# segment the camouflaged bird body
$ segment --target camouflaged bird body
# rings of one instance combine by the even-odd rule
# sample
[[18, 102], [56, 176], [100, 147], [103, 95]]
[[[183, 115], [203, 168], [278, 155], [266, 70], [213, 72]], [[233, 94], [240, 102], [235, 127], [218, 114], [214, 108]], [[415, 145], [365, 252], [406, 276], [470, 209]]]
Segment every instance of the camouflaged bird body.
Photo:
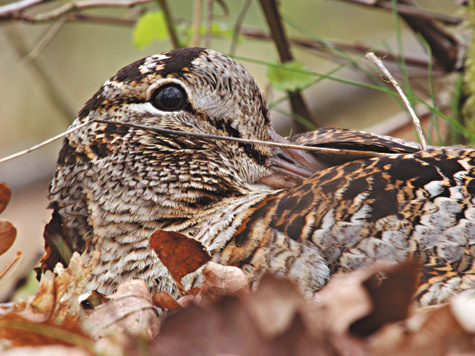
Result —
[[[475, 236], [475, 150], [432, 149], [414, 154], [393, 155], [388, 157], [354, 161], [319, 172], [296, 187], [269, 196], [255, 207], [217, 259], [223, 263], [241, 266], [245, 269], [257, 264], [255, 260], [250, 260], [248, 256], [256, 256], [256, 240], [249, 237], [281, 234], [296, 243], [312, 242], [315, 250], [323, 257], [331, 272], [348, 272], [367, 265], [377, 260], [400, 261], [412, 257], [419, 259], [423, 265], [421, 283], [417, 297], [422, 306], [444, 301], [458, 289], [475, 288], [474, 272]], [[261, 236], [258, 243], [271, 250], [270, 255], [277, 255], [281, 249]], [[318, 276], [313, 275], [314, 287], [318, 287]], [[312, 275], [313, 269], [305, 273]]]
[[[267, 107], [256, 83], [242, 66], [222, 54], [200, 48], [190, 48], [144, 58], [122, 69], [99, 90], [81, 111], [73, 127], [88, 121], [92, 123], [67, 136], [58, 159], [58, 168], [50, 188], [50, 198], [56, 230], [45, 236], [47, 252], [55, 249], [53, 241], [60, 234], [68, 248], [80, 252], [87, 263], [91, 261], [94, 250], [101, 250], [100, 261], [93, 271], [88, 288], [105, 293], [112, 293], [121, 281], [134, 278], [143, 278], [152, 291], [163, 290], [174, 292], [175, 284], [148, 244], [151, 234], [158, 229], [183, 232], [202, 242], [216, 262], [242, 267], [251, 280], [256, 280], [267, 270], [293, 278], [308, 296], [323, 286], [332, 273], [350, 271], [380, 259], [398, 261], [411, 256], [420, 259], [424, 266], [418, 296], [422, 306], [442, 301], [453, 292], [473, 287], [475, 228], [475, 150], [442, 148], [418, 152], [414, 144], [353, 131], [336, 130], [297, 136], [292, 139], [301, 144], [346, 147], [396, 154], [385, 157], [366, 158], [324, 155], [320, 158], [329, 166], [290, 189], [275, 189], [257, 183], [272, 172], [265, 163], [273, 152], [264, 146], [177, 136], [117, 125], [92, 122], [96, 118], [113, 122], [129, 122], [149, 126], [269, 141], [270, 122]], [[181, 111], [163, 112], [150, 104], [151, 95], [162, 83], [177, 83], [186, 91], [189, 102]], [[47, 269], [62, 258], [57, 252], [44, 256], [41, 270]], [[200, 281], [198, 274], [185, 280], [185, 287]]]

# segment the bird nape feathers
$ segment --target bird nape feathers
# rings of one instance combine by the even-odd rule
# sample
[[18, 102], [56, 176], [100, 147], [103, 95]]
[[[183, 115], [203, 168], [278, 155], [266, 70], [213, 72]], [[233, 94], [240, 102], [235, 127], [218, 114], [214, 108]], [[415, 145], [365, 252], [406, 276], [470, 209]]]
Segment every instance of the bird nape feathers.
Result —
[[[435, 147], [422, 151], [413, 143], [351, 130], [323, 129], [290, 137], [290, 141], [303, 145], [340, 148], [375, 152], [374, 156], [306, 152], [258, 145], [159, 133], [119, 124], [132, 123], [151, 127], [266, 141], [289, 142], [273, 131], [266, 103], [254, 79], [239, 63], [220, 53], [204, 48], [186, 48], [144, 58], [121, 69], [86, 103], [72, 127], [91, 122], [65, 138], [57, 163], [57, 170], [50, 187], [50, 204], [54, 217], [46, 229], [45, 255], [39, 270], [50, 269], [57, 262], [67, 263], [53, 240], [58, 238], [72, 251], [79, 251], [85, 263], [90, 263], [95, 249], [101, 252], [100, 260], [91, 274], [88, 289], [111, 294], [122, 280], [142, 278], [151, 291], [164, 290], [177, 294], [175, 282], [149, 245], [149, 238], [156, 229], [181, 232], [201, 242], [216, 263], [241, 267], [252, 282], [266, 271], [289, 277], [308, 295], [319, 290], [333, 273], [353, 271], [377, 260], [402, 261], [410, 257], [419, 260], [422, 267], [416, 298], [421, 306], [442, 302], [455, 292], [475, 287], [475, 150], [467, 147]], [[185, 280], [186, 287], [200, 282], [198, 272]], [[97, 118], [111, 123], [98, 123]]]

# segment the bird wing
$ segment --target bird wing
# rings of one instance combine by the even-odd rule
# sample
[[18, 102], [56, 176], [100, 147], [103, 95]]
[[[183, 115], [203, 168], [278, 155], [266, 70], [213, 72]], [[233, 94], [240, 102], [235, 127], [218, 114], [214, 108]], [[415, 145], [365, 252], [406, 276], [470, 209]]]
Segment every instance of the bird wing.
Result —
[[[471, 280], [475, 275], [475, 150], [468, 148], [461, 149], [439, 148], [407, 154], [399, 154], [353, 161], [326, 169], [318, 172], [295, 187], [271, 194], [250, 209], [249, 214], [221, 254], [225, 263], [240, 266], [246, 270], [246, 265], [254, 265], [273, 256], [288, 255], [272, 268], [285, 275], [303, 252], [298, 250], [294, 255], [288, 253], [291, 244], [305, 244], [315, 259], [323, 257], [332, 272], [346, 272], [362, 267], [376, 260], [400, 261], [410, 256], [419, 259], [423, 265], [419, 298], [428, 293], [429, 303], [433, 303], [434, 288], [440, 289], [450, 284], [450, 291], [468, 284], [475, 285]], [[324, 269], [319, 263], [322, 278], [326, 278]], [[273, 240], [284, 237], [284, 242], [277, 244]], [[310, 279], [318, 279], [311, 272]], [[439, 293], [439, 299], [448, 293]]]

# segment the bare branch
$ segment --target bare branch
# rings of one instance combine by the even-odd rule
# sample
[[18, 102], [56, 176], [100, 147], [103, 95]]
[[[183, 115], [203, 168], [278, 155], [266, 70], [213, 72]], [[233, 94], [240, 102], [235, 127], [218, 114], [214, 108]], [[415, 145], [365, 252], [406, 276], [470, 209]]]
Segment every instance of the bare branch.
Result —
[[22, 0], [13, 3], [1, 6], [0, 7], [0, 20], [9, 19], [13, 20], [18, 19], [15, 17], [23, 11], [29, 8], [41, 3], [45, 1], [46, 0]]
[[[67, 103], [67, 101], [64, 96], [63, 91], [59, 90], [51, 80], [51, 76], [49, 76], [42, 65], [34, 57], [29, 59], [27, 68], [31, 69], [38, 79], [38, 84], [43, 87], [43, 92], [51, 101], [56, 109], [58, 109], [64, 118], [69, 122], [71, 118], [75, 117], [76, 113]], [[22, 37], [14, 26], [7, 31], [4, 32], [7, 39], [20, 59], [27, 58], [29, 51]]]
[[27, 154], [38, 149], [47, 145], [73, 132], [78, 130], [87, 125], [91, 123], [89, 121], [78, 126], [76, 126], [62, 133], [42, 142], [41, 143], [30, 148], [0, 159], [0, 164], [14, 159]]
[[[283, 63], [289, 62], [293, 60], [293, 56], [291, 52], [286, 33], [282, 23], [276, 0], [260, 0], [260, 4], [268, 25], [274, 42], [278, 51], [280, 62]], [[309, 121], [318, 127], [319, 126], [317, 118], [309, 108], [300, 90], [289, 92], [289, 99], [292, 110], [293, 113]], [[306, 130], [306, 127], [300, 123], [294, 121], [294, 126], [298, 132], [302, 132]]]
[[206, 20], [205, 43], [205, 48], [210, 48], [211, 46], [211, 28], [213, 16], [213, 6], [214, 0], [206, 0], [206, 8], [205, 12]]
[[231, 45], [229, 51], [230, 54], [234, 56], [236, 48], [238, 37], [241, 31], [242, 24], [247, 13], [250, 7], [251, 1], [253, 0], [246, 0], [236, 20], [233, 31], [233, 35], [231, 41]]
[[8, 263], [0, 272], [0, 279], [2, 279], [6, 274], [16, 263], [22, 256], [22, 252], [21, 251], [17, 251], [17, 252], [15, 255]]
[[390, 81], [391, 83], [398, 92], [405, 104], [412, 118], [416, 128], [421, 145], [422, 149], [425, 150], [427, 149], [426, 141], [425, 140], [421, 126], [420, 121], [416, 114], [412, 108], [407, 98], [397, 82], [391, 74], [384, 65], [381, 60], [376, 57], [374, 53], [370, 52], [366, 54], [366, 58], [370, 60], [377, 65]]
[[[406, 4], [397, 4], [397, 12], [401, 15], [405, 15], [422, 18], [423, 19], [439, 21], [440, 22], [447, 25], [460, 25], [463, 21], [463, 17], [442, 13], [427, 9], [421, 8], [417, 6]], [[361, 5], [383, 8], [383, 9], [392, 10], [392, 5], [390, 1], [368, 0], [340, 0]]]
[[190, 44], [190, 46], [194, 47], [199, 46], [200, 38], [201, 16], [202, 0], [194, 0], [193, 18], [192, 25], [192, 38]]
[[49, 21], [54, 20], [62, 16], [75, 11], [96, 8], [119, 7], [124, 8], [128, 8], [152, 2], [154, 0], [91, 0], [73, 1], [47, 12], [34, 14], [24, 14], [23, 11], [35, 5], [48, 2], [48, 0], [29, 0], [27, 1], [20, 1], [19, 6], [11, 7], [9, 5], [19, 4], [17, 3], [6, 5], [0, 7], [0, 21], [20, 20], [32, 23]]
[[167, 28], [170, 35], [170, 39], [172, 43], [172, 45], [175, 49], [183, 47], [180, 41], [179, 40], [175, 25], [174, 25], [172, 16], [166, 0], [157, 0], [157, 1], [163, 12]]

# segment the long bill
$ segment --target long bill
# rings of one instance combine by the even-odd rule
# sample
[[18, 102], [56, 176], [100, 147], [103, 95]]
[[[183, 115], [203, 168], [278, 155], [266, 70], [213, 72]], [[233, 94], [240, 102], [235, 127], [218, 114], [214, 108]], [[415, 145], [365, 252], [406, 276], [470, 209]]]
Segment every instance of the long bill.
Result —
[[[323, 169], [328, 168], [328, 165], [319, 160], [309, 152], [302, 150], [298, 150], [289, 148], [273, 147], [271, 149], [272, 156], [267, 160], [266, 165], [273, 173], [270, 175], [261, 179], [260, 182], [276, 188], [288, 188], [296, 185], [312, 175], [316, 172]], [[270, 141], [274, 142], [290, 144], [290, 141], [279, 135], [272, 129], [268, 128]]]

